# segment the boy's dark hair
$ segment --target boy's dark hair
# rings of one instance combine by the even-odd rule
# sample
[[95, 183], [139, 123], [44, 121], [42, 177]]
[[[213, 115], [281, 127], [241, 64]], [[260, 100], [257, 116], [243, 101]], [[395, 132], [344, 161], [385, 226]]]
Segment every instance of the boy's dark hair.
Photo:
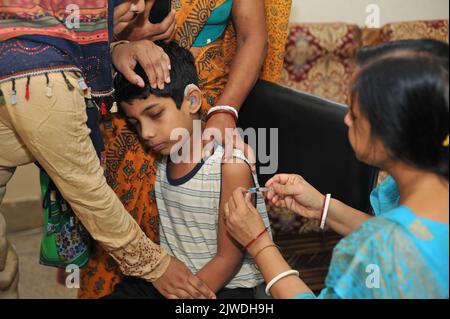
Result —
[[171, 68], [170, 72], [171, 84], [166, 84], [163, 90], [157, 89], [153, 89], [145, 72], [139, 64], [135, 67], [135, 72], [144, 79], [145, 85], [144, 89], [131, 83], [119, 72], [114, 79], [115, 95], [115, 101], [120, 105], [121, 102], [130, 102], [137, 99], [145, 99], [152, 95], [160, 97], [165, 97], [172, 98], [179, 109], [184, 99], [185, 89], [187, 85], [192, 84], [199, 86], [199, 81], [193, 55], [187, 50], [179, 46], [175, 43], [163, 44], [165, 43], [157, 43], [168, 56], [171, 62]]
[[[420, 41], [416, 43], [418, 49], [410, 54], [397, 56], [385, 53], [391, 48], [378, 48], [378, 53], [381, 57], [363, 66], [361, 71], [352, 88], [352, 98], [359, 101], [362, 114], [367, 118], [370, 124], [373, 137], [379, 139], [387, 148], [393, 158], [399, 159], [417, 168], [438, 174], [448, 181], [449, 177], [449, 148], [442, 145], [449, 132], [449, 76], [448, 63], [440, 53], [433, 54], [425, 47], [421, 50]], [[449, 48], [447, 44], [439, 44], [440, 48], [446, 46], [446, 53]], [[425, 52], [429, 54], [419, 54]]]

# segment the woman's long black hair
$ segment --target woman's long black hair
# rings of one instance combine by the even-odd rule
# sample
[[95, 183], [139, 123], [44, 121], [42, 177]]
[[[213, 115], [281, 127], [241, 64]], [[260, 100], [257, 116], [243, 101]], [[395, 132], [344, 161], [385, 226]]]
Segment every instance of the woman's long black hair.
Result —
[[371, 127], [372, 137], [380, 140], [387, 148], [393, 158], [398, 159], [420, 169], [438, 174], [448, 181], [449, 177], [449, 149], [444, 142], [449, 135], [449, 81], [448, 58], [449, 46], [444, 43], [428, 40], [409, 40], [364, 50], [359, 54], [358, 59], [361, 65], [361, 69], [352, 89], [352, 99], [358, 99], [362, 114], [368, 119]]

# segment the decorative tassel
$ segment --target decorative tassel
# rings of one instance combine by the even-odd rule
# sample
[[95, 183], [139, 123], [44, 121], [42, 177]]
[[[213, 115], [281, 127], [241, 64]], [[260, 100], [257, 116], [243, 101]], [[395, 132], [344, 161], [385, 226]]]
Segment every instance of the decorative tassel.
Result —
[[100, 165], [104, 168], [106, 165], [106, 153], [104, 152], [102, 152], [100, 158]]
[[63, 200], [61, 203], [61, 211], [64, 213], [68, 211], [68, 207], [66, 202]]
[[93, 99], [86, 99], [87, 103], [85, 104], [87, 104], [87, 108], [90, 109], [95, 108], [96, 106], [92, 100]]
[[78, 77], [78, 84], [80, 88], [80, 89], [84, 91], [88, 89], [88, 87], [84, 79], [80, 74], [76, 74]]
[[56, 202], [57, 200], [57, 196], [56, 191], [51, 191], [50, 194], [50, 199], [52, 203]]
[[105, 102], [103, 101], [102, 100], [100, 107], [100, 111], [102, 116], [104, 116], [108, 115], [107, 107]]
[[26, 86], [25, 98], [27, 102], [30, 98], [30, 89], [29, 91], [30, 84], [30, 80], [31, 78], [28, 74]]
[[15, 79], [13, 79], [12, 82], [12, 90], [11, 103], [12, 105], [16, 105], [17, 103], [17, 97], [16, 86]]
[[50, 85], [50, 81], [49, 78], [48, 73], [45, 73], [46, 80], [46, 84], [45, 95], [49, 98], [51, 98], [53, 94], [52, 89]]
[[1, 89], [0, 90], [0, 106], [5, 105], [6, 103], [4, 96], [4, 95]]
[[64, 72], [62, 70], [61, 72], [62, 74], [65, 82], [69, 90], [69, 91], [73, 91], [75, 89], [74, 87], [67, 78]]

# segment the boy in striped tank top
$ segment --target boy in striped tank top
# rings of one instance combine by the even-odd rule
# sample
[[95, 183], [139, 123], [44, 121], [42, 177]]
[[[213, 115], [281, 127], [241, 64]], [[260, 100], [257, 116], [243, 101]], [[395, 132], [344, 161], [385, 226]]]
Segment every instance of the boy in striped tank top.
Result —
[[[142, 89], [131, 84], [120, 74], [115, 78], [116, 98], [120, 110], [136, 129], [144, 144], [163, 156], [157, 165], [156, 197], [160, 219], [161, 246], [167, 249], [171, 255], [181, 261], [222, 299], [252, 299], [263, 297], [263, 279], [253, 260], [237, 242], [227, 233], [223, 216], [224, 207], [234, 191], [240, 187], [246, 188], [259, 187], [256, 176], [251, 172], [248, 160], [241, 151], [234, 150], [232, 162], [223, 163], [224, 150], [222, 146], [216, 145], [214, 153], [210, 157], [202, 158], [202, 140], [201, 117], [202, 93], [199, 88], [198, 78], [192, 53], [173, 44], [163, 46], [171, 61], [171, 83], [162, 90], [152, 88], [141, 66], [136, 67], [136, 73], [146, 80], [146, 87]], [[163, 298], [151, 284], [135, 278], [124, 278], [110, 298]], [[263, 196], [259, 193], [252, 199], [264, 220], [269, 233], [270, 225]]]

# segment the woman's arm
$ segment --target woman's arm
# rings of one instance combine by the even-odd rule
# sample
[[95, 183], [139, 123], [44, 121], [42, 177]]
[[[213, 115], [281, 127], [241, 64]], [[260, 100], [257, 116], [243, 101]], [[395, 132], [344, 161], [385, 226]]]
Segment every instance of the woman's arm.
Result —
[[[278, 275], [286, 271], [293, 270], [291, 268], [282, 255], [278, 248], [276, 248], [273, 242], [267, 234], [250, 247], [249, 252], [252, 256], [257, 258], [255, 260], [263, 276], [266, 283], [268, 283]], [[273, 298], [278, 299], [291, 299], [303, 293], [312, 293], [311, 289], [302, 281], [302, 279], [296, 276], [289, 276], [279, 281], [271, 288], [270, 292]]]
[[265, 16], [264, 1], [258, 0], [235, 0], [233, 5], [232, 16], [236, 31], [237, 41], [237, 50], [232, 62], [228, 82], [216, 104], [219, 105], [229, 105], [234, 107], [239, 110], [259, 77], [262, 66], [266, 56], [267, 48], [267, 34]]
[[222, 165], [222, 190], [219, 214], [218, 237], [218, 250], [217, 255], [196, 275], [204, 282], [205, 282], [212, 291], [217, 292], [226, 286], [235, 276], [241, 267], [244, 255], [240, 244], [233, 239], [227, 231], [224, 220], [223, 215], [225, 205], [236, 187], [242, 187], [246, 188], [253, 187], [253, 182], [251, 173], [248, 164], [242, 163], [231, 163]]
[[154, 24], [149, 21], [150, 13], [155, 3], [155, 0], [146, 0], [144, 10], [138, 14], [135, 18], [130, 21], [122, 18], [130, 12], [130, 5], [129, 1], [123, 3], [117, 6], [114, 11], [114, 40], [120, 40], [137, 41], [146, 39], [152, 41], [164, 41], [168, 42], [172, 40], [176, 31], [176, 23], [175, 16], [176, 12], [173, 10], [169, 12], [162, 22]]
[[[111, 50], [113, 61], [116, 68], [126, 76], [132, 82], [143, 88], [143, 80], [138, 77], [133, 70], [136, 65], [136, 59], [143, 66], [149, 79], [151, 85], [155, 88], [164, 89], [165, 85], [171, 83], [170, 74], [170, 60], [160, 47], [156, 46], [153, 42], [160, 40], [171, 41], [175, 33], [176, 29], [175, 12], [171, 11], [165, 19], [160, 24], [154, 24], [150, 23], [149, 18], [150, 12], [156, 0], [145, 0], [145, 8], [133, 19], [127, 18], [131, 13], [130, 9], [131, 3], [125, 2], [116, 6], [114, 10], [114, 38], [116, 42], [112, 42], [112, 48], [119, 44], [130, 41], [125, 48], [119, 46], [118, 50]], [[118, 63], [112, 51], [120, 51], [129, 57], [122, 58], [122, 62]], [[141, 46], [142, 48], [139, 52], [139, 56], [132, 56], [130, 46]]]
[[[240, 188], [235, 191], [228, 202], [225, 206], [225, 223], [230, 234], [244, 247], [253, 240], [265, 227], [265, 225], [259, 213], [251, 203], [244, 199], [244, 189]], [[292, 269], [282, 256], [279, 250], [275, 246], [268, 233], [266, 233], [247, 249], [254, 258], [267, 284], [279, 274]], [[270, 291], [272, 296], [277, 299], [289, 299], [303, 293], [313, 293], [298, 276], [289, 276], [277, 282]]]
[[[346, 236], [351, 233], [360, 228], [363, 223], [372, 218], [371, 216], [353, 208], [335, 199], [331, 199], [330, 205], [327, 219], [326, 224], [331, 227], [334, 231], [343, 236]], [[317, 218], [320, 219], [320, 216]]]
[[[266, 27], [264, 1], [258, 0], [234, 0], [232, 15], [233, 20], [236, 31], [237, 43], [237, 49], [232, 62], [228, 81], [221, 95], [216, 102], [216, 106], [230, 106], [239, 111], [243, 103], [259, 77], [263, 63], [265, 59], [267, 50], [267, 32]], [[205, 130], [206, 134], [209, 128], [219, 129], [222, 134], [222, 139], [220, 142], [228, 145], [233, 143], [233, 138], [227, 138], [226, 129], [236, 129], [236, 124], [234, 118], [228, 114], [216, 114], [208, 120]], [[235, 148], [242, 149], [253, 166], [255, 163], [255, 157], [252, 149], [246, 145], [240, 135], [237, 135], [234, 143], [234, 147], [226, 147], [225, 159], [230, 159], [232, 155], [231, 149]], [[205, 136], [205, 145], [210, 144], [211, 136]], [[204, 151], [211, 152], [211, 148], [206, 147]]]
[[[303, 177], [293, 174], [280, 174], [275, 176], [267, 182], [266, 186], [271, 188], [273, 191], [267, 194], [267, 198], [274, 206], [279, 207], [286, 208], [306, 218], [319, 220], [321, 218], [324, 200], [325, 196], [307, 182]], [[359, 228], [360, 225], [372, 217], [337, 200], [333, 199], [330, 204], [327, 220], [326, 224], [339, 234], [345, 236]]]

